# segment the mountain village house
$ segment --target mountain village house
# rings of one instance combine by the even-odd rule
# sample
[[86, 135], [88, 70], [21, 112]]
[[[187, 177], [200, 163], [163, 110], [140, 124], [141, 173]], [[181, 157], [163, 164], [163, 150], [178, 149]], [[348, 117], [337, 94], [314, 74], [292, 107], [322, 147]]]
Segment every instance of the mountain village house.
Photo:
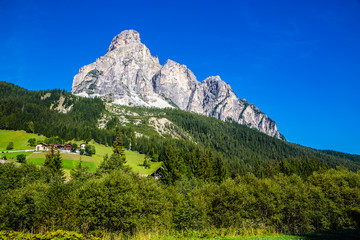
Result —
[[[62, 152], [70, 152], [72, 148], [72, 145], [70, 144], [63, 145], [59, 144], [49, 144], [49, 145], [45, 143], [40, 143], [36, 145], [36, 151], [44, 151], [46, 152], [50, 150], [50, 148], [55, 148], [53, 149], [58, 150]], [[82, 143], [81, 145], [80, 143], [80, 149], [85, 149], [86, 143]]]
[[38, 143], [40, 144], [36, 145], [36, 151], [48, 151], [49, 149], [48, 145], [44, 143]]

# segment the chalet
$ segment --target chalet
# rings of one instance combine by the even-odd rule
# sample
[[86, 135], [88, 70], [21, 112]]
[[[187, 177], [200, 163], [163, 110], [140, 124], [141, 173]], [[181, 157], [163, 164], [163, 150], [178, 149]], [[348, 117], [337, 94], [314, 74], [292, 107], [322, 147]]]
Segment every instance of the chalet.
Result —
[[150, 175], [146, 174], [138, 174], [140, 178], [141, 177], [148, 177]]
[[161, 176], [160, 174], [163, 169], [161, 166], [160, 168], [159, 168], [153, 172], [150, 176], [157, 180], [158, 180], [162, 177]]
[[63, 150], [64, 148], [64, 146], [60, 144], [54, 144], [53, 148], [54, 146], [54, 149]]
[[38, 143], [40, 144], [36, 145], [36, 151], [48, 151], [49, 150], [49, 146], [47, 144], [43, 143]]
[[163, 168], [161, 167], [159, 168], [152, 173], [151, 175], [145, 174], [138, 174], [139, 177], [153, 177], [154, 179], [159, 180], [161, 177], [160, 173]]
[[66, 150], [70, 151], [72, 147], [72, 145], [71, 144], [67, 144], [63, 146], [63, 149]]

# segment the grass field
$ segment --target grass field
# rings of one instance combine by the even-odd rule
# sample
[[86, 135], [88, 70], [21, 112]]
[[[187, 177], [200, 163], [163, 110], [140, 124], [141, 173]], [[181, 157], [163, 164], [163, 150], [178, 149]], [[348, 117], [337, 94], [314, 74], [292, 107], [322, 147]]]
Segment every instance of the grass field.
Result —
[[178, 238], [170, 237], [160, 238], [156, 238], [154, 239], [161, 240], [179, 240], [177, 239], [186, 240], [201, 240], [205, 239], [210, 240], [301, 240], [305, 239], [298, 236], [286, 235], [263, 235], [265, 236], [261, 236], [241, 237], [221, 237], [201, 238]]
[[[77, 165], [79, 161], [78, 161], [63, 159], [62, 161], [64, 170], [70, 170], [74, 168]], [[37, 165], [43, 165], [44, 163], [44, 158], [30, 158], [32, 159], [28, 159], [27, 162], [36, 164]], [[84, 160], [83, 165], [88, 167], [90, 172], [95, 172], [96, 169], [94, 163], [90, 162], [85, 162]]]
[[[110, 156], [112, 152], [112, 148], [92, 142], [90, 144], [94, 145], [96, 150], [96, 154], [91, 157], [83, 155], [72, 154], [66, 153], [61, 153], [63, 161], [63, 167], [66, 173], [74, 167], [79, 161], [81, 156], [81, 158], [85, 165], [88, 166], [91, 172], [95, 172], [97, 167], [100, 165], [103, 160], [103, 157], [107, 154]], [[135, 173], [144, 174], [151, 174], [161, 166], [161, 162], [152, 162], [150, 169], [145, 169], [139, 165], [143, 163], [145, 155], [137, 152], [125, 150], [127, 164], [132, 168]], [[27, 162], [32, 163], [39, 165], [42, 165], [45, 159], [45, 152], [35, 152], [33, 153], [27, 153]], [[8, 153], [5, 155], [14, 155], [14, 159], [18, 153]]]
[[[141, 166], [138, 166], [143, 163], [145, 155], [134, 151], [125, 150], [126, 160], [128, 165], [132, 168], [135, 173], [144, 174], [151, 174], [156, 170], [161, 167], [161, 162], [151, 162], [151, 166], [150, 169], [145, 169]], [[107, 154], [110, 156], [112, 152], [112, 147], [107, 147], [103, 145], [92, 142], [90, 144], [94, 145], [96, 150], [96, 154], [92, 156], [93, 160], [97, 168], [103, 160], [103, 157]]]
[[28, 141], [30, 138], [34, 138], [37, 140], [44, 140], [45, 138], [44, 136], [40, 136], [36, 134], [27, 133], [24, 131], [16, 131], [4, 130], [0, 130], [0, 151], [6, 151], [6, 147], [8, 146], [9, 142], [13, 142], [14, 144], [14, 150], [34, 149], [36, 147], [31, 147], [28, 145]]
[[[91, 157], [78, 155], [65, 153], [61, 153], [61, 154], [63, 165], [65, 172], [68, 172], [65, 170], [70, 170], [75, 167], [78, 163], [80, 159], [80, 157], [83, 162], [83, 165], [89, 167], [89, 171], [91, 172], [95, 172], [96, 171], [96, 167], [92, 158]], [[33, 153], [27, 157], [27, 162], [36, 164], [37, 165], [43, 165], [45, 158], [45, 153], [41, 153], [37, 152]]]
[[353, 240], [360, 239], [360, 229], [351, 229], [347, 230], [328, 231], [322, 232], [308, 233], [293, 235], [277, 234], [273, 235], [251, 236], [243, 237], [239, 236], [233, 237], [215, 237], [193, 238], [170, 237], [158, 238], [153, 238], [159, 240], [176, 240], [180, 239], [187, 240], [202, 240], [206, 239], [211, 240], [335, 240], [339, 239], [348, 240]]
[[26, 154], [24, 155], [28, 156], [32, 154], [32, 152], [21, 152], [7, 153], [5, 150], [4, 153], [0, 152], [0, 158], [3, 158], [5, 155], [7, 159], [16, 159], [16, 156], [20, 154]]
[[[9, 142], [14, 142], [14, 150], [22, 150], [35, 148], [27, 145], [28, 138], [35, 138], [38, 140], [44, 140], [45, 137], [34, 134], [27, 133], [24, 131], [18, 131], [0, 130], [0, 154], [2, 158], [5, 154], [8, 159], [15, 159], [18, 154], [23, 154], [27, 155], [27, 161], [39, 165], [41, 165], [45, 159], [45, 153], [33, 153], [29, 152], [13, 153], [6, 153], [6, 148]], [[151, 174], [161, 166], [161, 162], [151, 162], [151, 166], [150, 169], [146, 169], [139, 165], [143, 163], [145, 155], [137, 152], [125, 150], [127, 164], [132, 168], [135, 173], [144, 174]], [[112, 153], [112, 147], [107, 147], [103, 145], [92, 142], [90, 144], [94, 145], [96, 150], [96, 154], [91, 157], [85, 156], [81, 156], [83, 161], [86, 166], [88, 166], [90, 171], [95, 172], [96, 168], [100, 165], [103, 160], [103, 157], [107, 154], [110, 156]], [[63, 161], [63, 165], [65, 172], [69, 172], [78, 162], [80, 158], [80, 155], [61, 153]], [[1, 153], [3, 151], [5, 153]]]

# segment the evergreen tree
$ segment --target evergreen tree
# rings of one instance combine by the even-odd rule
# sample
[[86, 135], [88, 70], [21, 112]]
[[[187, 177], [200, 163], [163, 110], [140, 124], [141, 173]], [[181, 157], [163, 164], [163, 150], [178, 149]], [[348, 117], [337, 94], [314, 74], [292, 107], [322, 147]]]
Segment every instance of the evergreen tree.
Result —
[[53, 175], [57, 175], [62, 177], [64, 173], [63, 174], [62, 165], [62, 159], [60, 154], [59, 151], [57, 151], [55, 152], [54, 148], [50, 148], [50, 151], [46, 154], [44, 164], [44, 166], [50, 170]]
[[119, 154], [121, 156], [125, 158], [124, 142], [123, 141], [121, 131], [119, 131], [118, 136], [117, 135], [116, 139], [113, 144], [113, 153]]
[[208, 147], [204, 150], [202, 158], [202, 178], [207, 181], [212, 181], [213, 177], [212, 163], [214, 162], [213, 154], [211, 150], [210, 145], [208, 145]]
[[34, 122], [32, 121], [31, 120], [28, 124], [28, 128], [33, 134], [35, 130]]
[[176, 149], [170, 145], [169, 144], [166, 148], [165, 156], [166, 155], [162, 165], [163, 168], [161, 172], [162, 180], [164, 182], [168, 184], [174, 183], [176, 181], [181, 178], [181, 176], [185, 171], [184, 172], [185, 168], [183, 161], [183, 159], [178, 154]]
[[88, 169], [90, 169], [86, 166], [85, 166], [82, 164], [83, 162], [80, 156], [80, 160], [79, 162], [70, 172], [71, 178], [74, 179], [81, 180], [86, 179], [86, 178], [88, 174]]
[[111, 156], [110, 157], [106, 154], [103, 161], [99, 167], [98, 170], [99, 173], [108, 173], [114, 170], [123, 169], [124, 169], [124, 165], [126, 164], [126, 159], [125, 152], [121, 135], [121, 133], [119, 133], [116, 139], [113, 144], [113, 152]]
[[215, 158], [214, 167], [214, 171], [215, 175], [214, 180], [219, 183], [220, 183], [228, 177], [228, 172], [226, 166], [225, 166], [223, 158], [221, 154]]

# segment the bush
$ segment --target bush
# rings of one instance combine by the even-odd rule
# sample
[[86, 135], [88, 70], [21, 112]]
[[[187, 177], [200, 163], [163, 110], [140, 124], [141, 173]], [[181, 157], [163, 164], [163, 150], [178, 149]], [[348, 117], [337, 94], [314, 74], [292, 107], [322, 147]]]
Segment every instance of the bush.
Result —
[[146, 156], [142, 165], [145, 169], [149, 169], [151, 167], [150, 160], [148, 157], [149, 156]]
[[91, 156], [96, 153], [95, 146], [88, 144], [85, 146], [85, 155], [90, 156]]
[[14, 147], [14, 143], [13, 142], [9, 142], [9, 143], [6, 149], [8, 150], [12, 150]]
[[51, 239], [72, 240], [96, 240], [101, 239], [91, 235], [85, 236], [81, 234], [71, 231], [58, 230], [56, 231], [51, 232], [47, 232], [44, 234], [34, 234], [26, 232], [1, 231], [0, 232], [0, 239], [23, 239], [27, 240], [34, 239], [41, 239], [46, 240]]
[[35, 138], [31, 138], [28, 140], [28, 144], [33, 147], [34, 146], [36, 146], [36, 139]]
[[17, 162], [21, 163], [25, 163], [26, 161], [26, 155], [24, 154], [19, 154], [16, 156]]

